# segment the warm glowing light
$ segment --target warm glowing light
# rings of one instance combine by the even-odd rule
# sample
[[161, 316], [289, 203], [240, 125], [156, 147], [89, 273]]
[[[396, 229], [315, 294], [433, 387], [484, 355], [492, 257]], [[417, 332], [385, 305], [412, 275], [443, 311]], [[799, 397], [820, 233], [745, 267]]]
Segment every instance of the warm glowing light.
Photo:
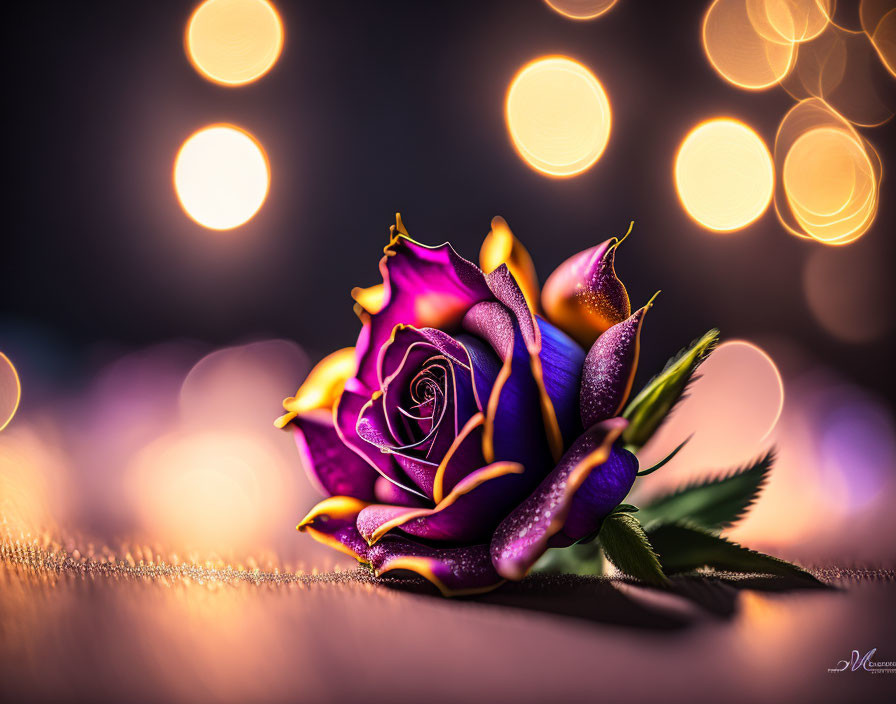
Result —
[[708, 59], [715, 70], [726, 80], [739, 87], [754, 90], [764, 89], [779, 83], [792, 68], [796, 53], [794, 43], [781, 40], [773, 41], [766, 38], [755, 28], [747, 8], [747, 0], [715, 0], [705, 16], [702, 31], [703, 46]]
[[279, 57], [283, 43], [283, 26], [275, 9], [265, 0], [206, 0], [193, 13], [188, 23], [185, 37], [187, 53], [196, 70], [209, 80], [225, 85], [236, 86], [255, 81], [269, 71]]
[[869, 35], [871, 43], [877, 52], [883, 64], [892, 75], [896, 78], [896, 8], [893, 8], [881, 19], [875, 28]]
[[21, 398], [21, 384], [15, 367], [6, 355], [0, 352], [0, 430], [4, 429], [12, 419], [16, 412]]
[[547, 5], [560, 14], [568, 18], [576, 20], [587, 20], [594, 19], [608, 12], [619, 0], [545, 0]]
[[239, 226], [251, 219], [264, 202], [269, 188], [270, 176], [267, 158], [261, 146], [248, 132], [231, 125], [220, 124], [210, 126], [196, 132], [185, 141], [176, 158], [174, 168], [174, 186], [181, 205], [189, 216], [200, 224], [211, 229], [224, 230]]
[[766, 40], [781, 44], [800, 43], [812, 40], [825, 30], [831, 20], [831, 14], [833, 7], [833, 0], [746, 0], [746, 9], [753, 28]]
[[[735, 340], [722, 343], [700, 368], [698, 377], [684, 399], [646, 447], [641, 461], [646, 465], [659, 459], [693, 433], [692, 438], [670, 464], [670, 468], [678, 467], [691, 472], [737, 465], [752, 457], [768, 445], [781, 415], [784, 404], [784, 386], [778, 367], [766, 351], [749, 341]], [[681, 476], [660, 477], [658, 473], [654, 481], [668, 479], [674, 484], [681, 482]]]
[[729, 118], [717, 118], [701, 123], [687, 135], [679, 148], [675, 163], [675, 183], [681, 203], [690, 216], [704, 227], [721, 232], [737, 230], [749, 224], [761, 216], [769, 205], [774, 190], [774, 172], [771, 154], [762, 139], [747, 125]]
[[782, 120], [775, 142], [775, 161], [781, 173], [775, 201], [778, 218], [791, 233], [804, 237], [808, 236], [828, 245], [844, 245], [856, 240], [869, 229], [875, 218], [879, 202], [881, 171], [879, 157], [850, 124], [821, 100], [811, 99], [796, 105]]
[[821, 34], [811, 41], [800, 45], [795, 67], [781, 85], [798, 101], [814, 97], [821, 99], [844, 118], [855, 125], [867, 127], [879, 126], [892, 118], [896, 109], [893, 92], [887, 84], [891, 78], [878, 59], [874, 43], [864, 32], [846, 30], [831, 22]]
[[506, 97], [506, 121], [513, 144], [522, 158], [535, 169], [550, 176], [567, 177], [581, 173], [593, 165], [604, 151], [610, 134], [611, 114], [608, 98], [598, 79], [584, 66], [573, 60], [559, 55], [537, 59], [524, 66], [512, 80]]

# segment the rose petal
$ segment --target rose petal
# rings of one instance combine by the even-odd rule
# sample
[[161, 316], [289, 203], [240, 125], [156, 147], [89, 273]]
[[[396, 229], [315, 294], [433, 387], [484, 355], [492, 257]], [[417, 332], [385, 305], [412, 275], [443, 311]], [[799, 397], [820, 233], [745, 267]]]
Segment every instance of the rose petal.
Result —
[[376, 502], [384, 504], [389, 504], [401, 506], [420, 507], [424, 504], [424, 499], [401, 488], [385, 478], [378, 475], [374, 487], [374, 491]]
[[525, 575], [547, 548], [552, 537], [561, 531], [566, 522], [573, 498], [590, 473], [608, 458], [613, 442], [619, 437], [627, 423], [623, 419], [615, 418], [589, 428], [570, 448], [557, 466], [542, 482], [533, 493], [502, 522], [494, 534], [490, 548], [492, 560], [498, 573], [508, 579], [519, 580]]
[[464, 328], [487, 341], [503, 360], [502, 367], [492, 388], [486, 410], [483, 437], [483, 454], [487, 463], [501, 460], [521, 462], [534, 471], [545, 471], [553, 465], [550, 447], [541, 409], [541, 392], [532, 373], [530, 356], [523, 341], [519, 326], [505, 306], [495, 302], [479, 303], [471, 309], [463, 321]]
[[444, 596], [458, 596], [481, 593], [493, 590], [505, 581], [494, 569], [491, 562], [487, 545], [440, 549], [422, 545], [400, 538], [391, 536], [368, 549], [368, 556], [377, 576], [400, 570], [411, 571], [423, 577], [435, 585]]
[[339, 397], [348, 379], [354, 375], [356, 365], [354, 348], [349, 347], [338, 350], [325, 357], [310, 372], [294, 396], [286, 398], [283, 402], [283, 408], [288, 411], [274, 422], [276, 427], [283, 428], [299, 414], [320, 408], [331, 409]]
[[478, 410], [482, 412], [486, 410], [489, 397], [502, 367], [502, 362], [491, 347], [477, 337], [465, 334], [458, 334], [457, 339], [465, 348], [471, 363], [473, 375], [473, 391]]
[[525, 494], [525, 488], [531, 484], [523, 478], [524, 466], [511, 462], [498, 462], [479, 469], [467, 476], [434, 508], [409, 509], [401, 507], [373, 505], [364, 509], [358, 516], [358, 528], [363, 537], [372, 545], [392, 530], [400, 528], [403, 532], [415, 537], [436, 541], [450, 541], [456, 544], [471, 543], [488, 538], [500, 520]]
[[550, 449], [555, 461], [560, 459], [564, 446], [564, 437], [551, 396], [548, 394], [543, 376], [543, 364], [541, 356], [543, 343], [540, 328], [532, 311], [525, 300], [525, 296], [507, 267], [503, 264], [485, 277], [488, 284], [497, 299], [512, 312], [518, 325], [530, 357], [531, 374], [535, 381], [539, 396], [538, 401], [541, 411]]
[[545, 283], [541, 299], [543, 308], [548, 319], [575, 339], [586, 349], [590, 347], [600, 334], [612, 326], [624, 320], [630, 315], [631, 310], [627, 291], [616, 275], [614, 267], [615, 250], [622, 241], [612, 237], [603, 243], [579, 253], [563, 262], [550, 276]]
[[293, 419], [294, 437], [308, 475], [312, 482], [326, 495], [345, 495], [368, 501], [375, 500], [374, 484], [379, 475], [371, 468], [369, 464], [345, 446], [335, 430], [332, 412], [320, 410], [298, 415]]
[[551, 401], [558, 425], [563, 437], [564, 447], [568, 447], [581, 433], [583, 428], [580, 420], [579, 407], [579, 393], [583, 364], [586, 353], [575, 341], [560, 330], [538, 316], [536, 320], [541, 334], [541, 349], [539, 355], [541, 362], [544, 387]]
[[530, 255], [523, 245], [513, 234], [505, 220], [499, 216], [492, 219], [490, 231], [483, 242], [479, 256], [480, 266], [484, 272], [490, 273], [504, 263], [519, 284], [530, 310], [537, 310], [539, 303], [539, 288], [536, 270]]
[[382, 309], [369, 317], [356, 346], [358, 366], [357, 377], [370, 393], [375, 390], [377, 383], [376, 373], [377, 355], [397, 324], [401, 323], [421, 327], [430, 327], [447, 330], [457, 327], [467, 310], [476, 303], [492, 297], [482, 273], [475, 265], [459, 256], [448, 243], [433, 247], [423, 245], [403, 235], [396, 235], [385, 249], [385, 255], [380, 263], [385, 293]]
[[411, 485], [410, 481], [391, 455], [380, 451], [377, 447], [361, 439], [357, 432], [357, 423], [361, 410], [370, 399], [358, 390], [361, 386], [357, 379], [351, 378], [346, 383], [346, 387], [335, 409], [335, 424], [337, 432], [344, 444], [366, 461], [382, 476], [409, 492], [426, 497]]
[[627, 496], [634, 482], [639, 466], [637, 458], [631, 452], [619, 447], [614, 447], [606, 461], [592, 471], [573, 497], [567, 519], [562, 531], [569, 539], [569, 545], [599, 531], [603, 519], [613, 511]]
[[616, 416], [621, 410], [630, 393], [638, 363], [641, 327], [646, 313], [652, 305], [652, 300], [624, 321], [615, 325], [602, 334], [594, 344], [586, 357], [583, 368], [579, 399], [582, 424], [586, 428], [602, 420]]
[[460, 431], [443, 457], [435, 473], [433, 483], [433, 500], [437, 503], [475, 468], [481, 467], [486, 464], [482, 449], [483, 432], [485, 421], [485, 415], [477, 412]]
[[353, 557], [363, 562], [367, 562], [368, 545], [356, 528], [357, 515], [366, 507], [367, 503], [351, 497], [341, 496], [334, 496], [323, 500], [315, 506], [297, 526], [298, 531], [306, 532], [318, 541]]

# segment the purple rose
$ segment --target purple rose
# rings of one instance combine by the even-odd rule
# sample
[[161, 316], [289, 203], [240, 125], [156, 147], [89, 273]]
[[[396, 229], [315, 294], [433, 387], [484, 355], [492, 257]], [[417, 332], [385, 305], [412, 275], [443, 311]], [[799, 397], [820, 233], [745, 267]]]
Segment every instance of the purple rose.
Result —
[[377, 575], [407, 569], [429, 579], [446, 595], [482, 592], [524, 576], [547, 548], [567, 546], [598, 532], [602, 521], [628, 494], [638, 469], [636, 457], [617, 442], [627, 422], [618, 417], [631, 389], [638, 358], [640, 329], [649, 304], [631, 314], [628, 296], [614, 269], [614, 253], [620, 241], [614, 238], [570, 258], [550, 276], [539, 298], [533, 262], [501, 218], [495, 218], [480, 257], [484, 271], [458, 255], [449, 244], [428, 247], [409, 238], [399, 218], [380, 265], [383, 284], [353, 293], [363, 326], [356, 345], [328, 356], [312, 372], [295, 397], [286, 399], [278, 427], [291, 426], [312, 481], [327, 495], [300, 523], [299, 530], [370, 565]]

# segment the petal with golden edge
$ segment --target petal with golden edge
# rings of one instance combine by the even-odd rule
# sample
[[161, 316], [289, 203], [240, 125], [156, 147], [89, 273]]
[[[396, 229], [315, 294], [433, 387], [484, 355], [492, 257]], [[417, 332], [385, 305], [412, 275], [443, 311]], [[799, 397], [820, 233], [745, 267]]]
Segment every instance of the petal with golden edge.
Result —
[[310, 480], [326, 495], [346, 495], [373, 502], [375, 497], [374, 486], [379, 474], [364, 460], [346, 446], [339, 437], [334, 426], [332, 413], [322, 409], [297, 415], [292, 422], [296, 444]]
[[448, 242], [438, 246], [426, 246], [408, 237], [399, 220], [389, 244], [385, 247], [380, 266], [385, 293], [381, 310], [374, 315], [367, 316], [356, 346], [356, 355], [358, 363], [357, 378], [370, 394], [376, 387], [377, 355], [397, 324], [446, 329], [457, 327], [467, 310], [477, 302], [490, 299], [492, 295], [479, 268], [456, 253]]
[[275, 421], [275, 427], [283, 428], [299, 414], [322, 408], [330, 409], [339, 398], [347, 380], [355, 374], [355, 350], [351, 346], [336, 351], [327, 356], [312, 369], [294, 396], [286, 398], [283, 402], [283, 407], [287, 412]]
[[368, 287], [356, 287], [352, 289], [351, 294], [352, 297], [363, 312], [372, 315], [378, 313], [382, 309], [385, 298], [385, 288], [384, 284], [378, 284]]
[[485, 417], [483, 413], [478, 413], [470, 418], [454, 439], [451, 445], [439, 464], [434, 477], [433, 490], [433, 499], [437, 504], [444, 498], [447, 488], [449, 492], [459, 483], [468, 472], [470, 467], [481, 466], [479, 459], [484, 460], [482, 453], [482, 429], [485, 423]]
[[520, 327], [506, 306], [495, 300], [474, 305], [465, 317], [463, 323], [464, 329], [487, 341], [502, 361], [502, 365], [493, 384], [486, 408], [482, 437], [482, 453], [486, 462], [491, 463], [497, 459], [522, 462], [533, 468], [552, 466], [554, 462], [540, 406], [540, 389], [531, 372], [531, 358], [523, 342]]
[[631, 312], [630, 301], [625, 287], [617, 277], [614, 266], [615, 252], [628, 233], [622, 239], [612, 238], [596, 246], [574, 255], [561, 264], [548, 278], [542, 291], [541, 301], [547, 319], [575, 339], [587, 350], [599, 335], [612, 326], [628, 318]]
[[368, 562], [366, 542], [356, 528], [357, 515], [369, 504], [361, 500], [345, 496], [332, 496], [318, 503], [297, 526], [298, 531], [306, 532], [319, 542], [351, 556], [362, 562]]
[[358, 530], [371, 546], [392, 530], [400, 528], [406, 533], [415, 537], [429, 540], [468, 543], [487, 538], [507, 511], [520, 500], [520, 492], [513, 489], [524, 486], [517, 475], [522, 475], [525, 470], [521, 464], [512, 462], [497, 462], [477, 470], [466, 477], [434, 508], [409, 509], [400, 507], [374, 505], [366, 507], [358, 516]]
[[426, 579], [438, 588], [442, 595], [448, 597], [478, 594], [491, 591], [506, 581], [495, 571], [490, 559], [487, 545], [440, 549], [415, 543], [396, 537], [390, 536], [368, 549], [369, 560], [378, 577], [394, 571], [410, 571]]
[[640, 335], [644, 317], [658, 294], [654, 294], [648, 303], [624, 321], [615, 325], [603, 333], [594, 344], [584, 360], [579, 398], [582, 424], [585, 428], [619, 414], [630, 394], [639, 359]]
[[370, 399], [365, 395], [364, 388], [356, 378], [351, 378], [346, 383], [346, 387], [334, 409], [334, 420], [337, 433], [344, 444], [369, 464], [383, 477], [405, 490], [423, 497], [428, 498], [412, 487], [410, 480], [395, 460], [392, 454], [380, 452], [378, 448], [360, 438], [357, 432], [357, 424], [361, 411]]
[[520, 241], [516, 238], [505, 220], [498, 215], [491, 221], [491, 229], [482, 244], [479, 257], [480, 266], [485, 273], [489, 273], [505, 263], [521, 288], [531, 311], [538, 311], [540, 291], [535, 267], [530, 255]]
[[555, 461], [562, 455], [564, 443], [562, 433], [552, 400], [545, 386], [541, 356], [542, 340], [540, 329], [521, 289], [507, 266], [503, 264], [486, 276], [488, 285], [495, 297], [512, 312], [516, 319], [526, 348], [530, 357], [531, 372], [538, 388], [539, 404], [550, 449]]
[[565, 454], [556, 468], [547, 476], [530, 496], [522, 503], [500, 524], [493, 537], [490, 548], [491, 557], [496, 570], [503, 577], [514, 580], [522, 579], [549, 546], [549, 540], [563, 529], [575, 495], [594, 469], [604, 463], [610, 455], [612, 446], [627, 424], [624, 419], [614, 418], [589, 428]]

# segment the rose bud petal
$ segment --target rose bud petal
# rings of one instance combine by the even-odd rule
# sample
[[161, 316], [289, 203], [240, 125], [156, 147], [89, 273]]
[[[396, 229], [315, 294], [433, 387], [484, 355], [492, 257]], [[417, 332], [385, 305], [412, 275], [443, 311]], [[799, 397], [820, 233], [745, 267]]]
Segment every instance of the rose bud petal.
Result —
[[468, 309], [477, 302], [491, 298], [491, 293], [480, 270], [474, 264], [459, 256], [448, 243], [433, 247], [421, 244], [403, 234], [396, 234], [384, 250], [385, 254], [380, 263], [385, 292], [381, 309], [365, 323], [356, 346], [358, 364], [357, 377], [370, 393], [377, 388], [376, 371], [377, 355], [397, 324], [446, 329], [456, 328]]
[[384, 284], [376, 284], [376, 285], [365, 288], [361, 287], [352, 288], [351, 295], [356, 302], [356, 313], [364, 320], [363, 314], [374, 315], [382, 310], [385, 300], [385, 288]]
[[381, 476], [377, 476], [374, 488], [375, 499], [378, 503], [395, 505], [399, 506], [420, 507], [424, 502], [420, 497], [403, 489], [387, 479]]
[[320, 361], [310, 372], [294, 396], [286, 398], [283, 402], [283, 408], [288, 411], [274, 422], [276, 427], [283, 428], [298, 414], [317, 409], [331, 409], [341, 394], [347, 380], [354, 375], [356, 366], [354, 348], [348, 347], [332, 353]]
[[368, 545], [356, 528], [357, 516], [367, 503], [349, 496], [332, 496], [318, 503], [302, 520], [297, 527], [299, 531], [308, 533], [317, 541], [334, 548], [363, 562], [367, 562]]
[[461, 596], [491, 591], [505, 581], [495, 570], [490, 559], [488, 545], [450, 548], [436, 548], [415, 543], [396, 537], [390, 537], [369, 548], [368, 556], [377, 576], [396, 571], [410, 571], [425, 578], [437, 587], [444, 596]]
[[624, 321], [615, 325], [603, 333], [594, 344], [585, 359], [580, 390], [580, 409], [582, 424], [586, 428], [598, 422], [618, 415], [630, 393], [638, 363], [641, 328], [645, 314], [652, 306], [655, 295], [648, 303]]
[[614, 418], [590, 427], [570, 448], [553, 471], [543, 480], [534, 493], [509, 514], [495, 532], [490, 548], [493, 563], [498, 573], [507, 579], [518, 580], [525, 576], [538, 559], [549, 546], [549, 541], [562, 530], [566, 522], [576, 493], [592, 472], [609, 458], [612, 446], [627, 424], [624, 419]]
[[587, 350], [602, 332], [629, 317], [631, 310], [628, 294], [624, 286], [615, 273], [614, 262], [616, 249], [626, 237], [621, 239], [612, 238], [596, 246], [579, 253], [563, 262], [549, 277], [543, 287], [541, 301], [547, 319], [578, 341]]
[[379, 475], [361, 458], [344, 445], [335, 429], [332, 412], [322, 410], [318, 410], [296, 416], [292, 422], [296, 443], [306, 471], [312, 483], [326, 495], [346, 495], [372, 502], [376, 497], [373, 487]]
[[610, 514], [626, 497], [634, 483], [639, 466], [636, 456], [618, 445], [613, 447], [607, 460], [593, 470], [573, 496], [568, 515], [560, 536], [555, 536], [551, 543], [552, 547], [566, 546], [593, 535], [599, 531], [603, 518]]
[[479, 257], [481, 269], [488, 274], [505, 263], [522, 290], [529, 308], [533, 311], [538, 311], [540, 293], [536, 270], [530, 255], [523, 245], [513, 234], [505, 220], [498, 215], [491, 221], [491, 229], [482, 244]]
[[498, 462], [477, 470], [466, 477], [441, 501], [433, 508], [409, 508], [374, 504], [363, 509], [358, 516], [357, 526], [362, 536], [372, 545], [396, 528], [414, 537], [435, 541], [451, 541], [457, 544], [471, 543], [488, 539], [502, 517], [526, 495], [518, 489], [526, 486], [520, 476], [526, 471], [521, 464], [510, 462]]
[[[534, 315], [530, 309], [521, 290], [506, 265], [502, 265], [485, 277], [489, 286], [495, 296], [512, 314], [518, 330], [530, 358], [531, 375], [535, 381], [541, 411], [550, 449], [554, 460], [559, 460], [565, 446], [577, 436], [581, 429], [573, 411], [578, 388], [574, 382], [568, 385], [561, 382], [579, 374], [584, 351], [572, 340], [559, 330]], [[509, 344], [514, 340], [499, 326], [496, 331], [502, 339], [496, 340], [507, 350], [515, 346]], [[545, 377], [545, 363], [551, 371], [550, 378]], [[507, 365], [507, 357], [493, 344]], [[487, 331], [482, 334], [495, 336], [495, 332]], [[542, 329], [546, 330], [549, 334], [542, 336]]]
[[[475, 366], [467, 345], [439, 330], [397, 325], [389, 339], [380, 350], [377, 373], [379, 388], [358, 411], [355, 433], [364, 445], [361, 449], [372, 462], [384, 455], [392, 459], [410, 483], [396, 481], [406, 489], [437, 502], [465, 476], [485, 464], [481, 449], [481, 412], [501, 363], [483, 342], [467, 339], [469, 349], [474, 350]], [[385, 475], [394, 481], [399, 477]]]

